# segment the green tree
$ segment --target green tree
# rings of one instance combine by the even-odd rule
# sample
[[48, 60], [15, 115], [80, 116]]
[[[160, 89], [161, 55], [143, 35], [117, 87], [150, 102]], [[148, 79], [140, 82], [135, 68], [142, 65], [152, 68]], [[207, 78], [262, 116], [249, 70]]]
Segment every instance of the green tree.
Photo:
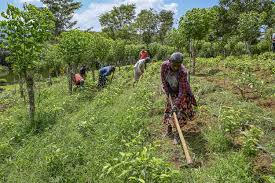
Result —
[[175, 29], [175, 28], [170, 31], [169, 31], [165, 37], [165, 44], [169, 45], [170, 46], [175, 48], [175, 50], [182, 51], [183, 51], [185, 47], [188, 47], [188, 42], [187, 38], [185, 34], [181, 32], [181, 29]]
[[272, 23], [271, 18], [273, 13], [272, 12], [272, 6], [274, 6], [274, 2], [271, 0], [220, 0], [219, 5], [219, 24], [217, 24], [219, 31], [220, 29], [221, 35], [219, 36], [225, 36], [226, 34], [226, 38], [230, 38], [231, 35], [236, 35], [239, 33], [237, 32], [238, 22], [239, 16], [243, 13], [248, 13], [252, 11], [254, 12], [261, 13], [265, 12], [266, 15], [262, 23], [268, 25], [269, 27]]
[[101, 64], [101, 65], [105, 65], [111, 62], [108, 60], [110, 53], [112, 50], [111, 48], [112, 40], [100, 35], [95, 36], [94, 34], [91, 42], [90, 40], [90, 50], [88, 57], [89, 55], [89, 60], [92, 64], [92, 72], [94, 80], [95, 78], [95, 74], [94, 69], [95, 71], [95, 63], [94, 61]]
[[260, 33], [260, 28], [262, 24], [262, 18], [259, 13], [253, 12], [247, 12], [249, 13], [244, 13], [240, 15], [238, 22], [238, 31], [240, 35], [241, 40], [246, 42], [247, 46], [247, 50], [249, 54], [251, 54], [251, 50], [250, 48], [252, 41], [259, 37]]
[[106, 59], [108, 64], [117, 64], [115, 65], [120, 66], [125, 63], [122, 62], [125, 60], [125, 41], [121, 40], [117, 40], [115, 41], [110, 41], [110, 49], [108, 51], [108, 55]]
[[187, 38], [189, 41], [191, 57], [192, 57], [192, 74], [195, 74], [196, 53], [196, 48], [198, 44], [199, 41], [203, 39], [208, 35], [210, 28], [211, 23], [209, 13], [207, 9], [203, 9], [195, 8], [190, 11], [187, 12], [185, 16], [181, 17], [180, 23], [180, 27], [179, 28], [182, 34], [185, 34]]
[[135, 23], [135, 25], [137, 32], [140, 36], [141, 40], [148, 45], [149, 44], [153, 41], [153, 37], [156, 36], [157, 33], [158, 17], [157, 13], [152, 9], [148, 10], [141, 10], [141, 11], [137, 16]]
[[79, 2], [74, 2], [74, 0], [41, 0], [44, 5], [52, 12], [56, 19], [55, 20], [55, 35], [59, 35], [62, 32], [68, 29], [70, 29], [78, 22], [74, 21], [71, 21], [72, 17], [73, 19], [74, 11], [80, 8], [81, 7], [81, 3]]
[[122, 5], [118, 7], [113, 7], [113, 9], [112, 10], [101, 15], [100, 14], [99, 20], [102, 27], [102, 31], [107, 33], [111, 38], [115, 39], [119, 38], [124, 39], [130, 39], [130, 37], [132, 33], [132, 24], [134, 20], [135, 16], [135, 12], [136, 6], [133, 4], [128, 4], [126, 5]]
[[174, 13], [171, 11], [163, 10], [159, 13], [158, 17], [159, 21], [159, 32], [158, 30], [159, 38], [160, 41], [163, 45], [165, 37], [168, 31], [170, 31], [172, 29], [173, 21], [173, 17]]
[[59, 44], [61, 54], [64, 61], [67, 65], [68, 66], [67, 70], [68, 82], [68, 88], [69, 94], [72, 94], [72, 83], [73, 75], [75, 72], [78, 65], [88, 60], [89, 59], [90, 47], [90, 43], [92, 39], [91, 34], [86, 32], [83, 32], [79, 30], [70, 30], [72, 31], [64, 32], [61, 34], [61, 38]]
[[47, 44], [43, 51], [43, 53], [41, 65], [42, 63], [41, 68], [46, 68], [46, 69], [48, 72], [49, 81], [49, 85], [52, 85], [52, 81], [51, 77], [54, 71], [57, 71], [63, 65], [62, 56], [60, 53], [60, 49], [58, 45]]
[[5, 19], [0, 22], [0, 32], [4, 33], [4, 44], [2, 44], [5, 48], [10, 51], [10, 56], [9, 54], [8, 59], [12, 64], [14, 70], [24, 77], [26, 82], [29, 102], [29, 114], [32, 124], [36, 126], [34, 123], [35, 111], [34, 81], [33, 74], [34, 76], [34, 70], [39, 62], [44, 42], [50, 38], [52, 34], [54, 27], [54, 18], [51, 12], [46, 9], [40, 9], [32, 5], [27, 5], [25, 4], [22, 11], [12, 5], [8, 5], [6, 12], [2, 12], [1, 16]]

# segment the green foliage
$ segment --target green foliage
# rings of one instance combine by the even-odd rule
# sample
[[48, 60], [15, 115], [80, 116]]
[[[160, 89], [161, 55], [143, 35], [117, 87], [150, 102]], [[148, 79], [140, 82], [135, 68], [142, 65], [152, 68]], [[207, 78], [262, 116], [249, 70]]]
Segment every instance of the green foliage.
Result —
[[61, 34], [61, 38], [60, 41], [59, 46], [62, 56], [62, 57], [66, 63], [70, 65], [74, 64], [76, 65], [82, 63], [87, 59], [90, 49], [90, 40], [92, 39], [90, 34], [88, 33], [77, 30], [73, 30], [71, 31], [65, 32]]
[[[242, 153], [230, 152], [230, 154], [226, 153], [224, 157], [218, 156], [217, 157], [213, 156], [212, 158], [216, 160], [211, 164], [212, 165], [202, 170], [196, 171], [191, 171], [193, 177], [195, 177], [196, 182], [200, 183], [209, 182], [215, 183], [226, 182], [246, 183], [250, 183], [255, 182], [252, 177], [251, 169], [250, 164], [246, 158], [246, 157], [241, 154]], [[186, 174], [186, 176], [190, 176], [190, 174]]]
[[136, 26], [137, 31], [140, 35], [143, 42], [148, 45], [149, 44], [153, 41], [153, 36], [157, 33], [158, 17], [157, 13], [152, 9], [148, 10], [141, 10], [141, 11], [137, 16], [135, 23], [135, 28]]
[[168, 31], [171, 30], [171, 29], [173, 25], [173, 18], [174, 12], [165, 10], [164, 10], [160, 11], [160, 12], [158, 16], [159, 22], [159, 34], [158, 32], [160, 41], [163, 45], [165, 37]]
[[40, 9], [30, 4], [29, 5], [25, 5], [22, 11], [18, 8], [17, 8], [9, 4], [7, 10], [1, 14], [4, 19], [0, 23], [0, 32], [5, 33], [4, 38], [4, 43], [3, 47], [11, 52], [7, 59], [13, 64], [14, 69], [21, 73], [35, 69], [40, 60], [40, 56], [43, 43], [51, 37], [54, 26], [54, 19], [52, 14], [46, 9]]
[[207, 142], [207, 147], [210, 151], [210, 152], [214, 153], [219, 152], [224, 152], [228, 150], [229, 148], [229, 142], [227, 138], [226, 139], [225, 134], [220, 128], [219, 130], [215, 129], [209, 129], [205, 135], [206, 139], [208, 143]]
[[9, 143], [5, 143], [3, 141], [0, 145], [0, 162], [1, 164], [8, 160], [8, 158], [10, 158], [11, 157], [13, 153], [13, 149], [11, 145]]
[[75, 10], [79, 9], [81, 7], [81, 3], [79, 2], [73, 2], [73, 0], [41, 0], [41, 1], [52, 13], [55, 17], [55, 35], [59, 35], [60, 33], [73, 27], [78, 22], [74, 21], [70, 22], [73, 17]]
[[247, 53], [247, 47], [244, 42], [240, 42], [240, 40], [234, 47], [234, 53], [237, 55], [242, 55], [246, 53]]
[[135, 45], [137, 44], [129, 44], [131, 45], [126, 45], [125, 48], [125, 57], [126, 59], [130, 59], [133, 58], [134, 60], [138, 60], [139, 58], [139, 53], [144, 46], [145, 48], [145, 45], [141, 44]]
[[259, 53], [257, 54], [262, 53], [264, 53], [270, 51], [270, 40], [263, 40], [259, 42], [256, 46], [256, 50], [252, 52], [255, 53]]
[[0, 80], [0, 84], [4, 84], [7, 83], [7, 80], [2, 78]]
[[266, 175], [262, 177], [265, 182], [267, 183], [271, 183], [275, 182], [275, 177], [273, 176], [266, 176]]
[[258, 152], [258, 148], [257, 150], [256, 146], [258, 143], [260, 138], [262, 137], [263, 133], [261, 129], [254, 126], [251, 126], [250, 129], [244, 132], [244, 141], [243, 150], [244, 154], [248, 156], [254, 155]]
[[47, 147], [49, 151], [47, 156], [45, 157], [46, 161], [47, 172], [48, 172], [50, 178], [49, 180], [51, 181], [74, 182], [78, 180], [78, 178], [77, 177], [69, 176], [66, 175], [73, 175], [76, 171], [72, 168], [65, 168], [68, 167], [73, 167], [78, 168], [85, 164], [85, 160], [84, 157], [86, 154], [82, 146], [77, 146], [73, 148], [60, 148], [53, 144]]
[[163, 60], [169, 58], [169, 56], [176, 50], [173, 47], [167, 46], [162, 45], [158, 43], [152, 43], [148, 45], [148, 48], [153, 58], [155, 58], [157, 60]]
[[102, 31], [107, 33], [112, 39], [131, 39], [132, 25], [135, 15], [135, 10], [136, 6], [134, 4], [130, 4], [124, 5], [124, 4], [118, 7], [113, 7], [113, 9], [112, 10], [101, 15], [100, 14], [99, 20], [102, 27]]
[[250, 41], [256, 38], [259, 34], [259, 29], [262, 22], [262, 20], [259, 13], [254, 12], [247, 12], [249, 13], [244, 13], [240, 15], [238, 25], [238, 30], [240, 34], [240, 37], [245, 41]]
[[121, 40], [117, 40], [115, 41], [111, 41], [111, 45], [109, 50], [108, 51], [108, 56], [106, 58], [106, 63], [111, 64], [116, 64], [118, 66], [123, 65], [126, 63], [123, 61], [127, 60], [125, 58], [126, 46], [125, 42]]
[[187, 37], [194, 40], [200, 40], [204, 38], [208, 32], [209, 31], [211, 20], [210, 22], [210, 17], [207, 11], [209, 10], [205, 9], [194, 8], [186, 13], [186, 15], [181, 18], [180, 25], [180, 29], [185, 30], [183, 31], [186, 35], [187, 33]]
[[236, 107], [226, 107], [222, 110], [220, 118], [222, 125], [223, 128], [225, 132], [233, 133], [237, 130], [239, 130], [243, 128], [247, 125], [256, 120], [253, 116], [244, 109], [240, 107], [236, 108]]
[[[87, 80], [88, 86], [81, 91], [77, 91], [71, 96], [64, 95], [66, 83], [64, 81], [65, 77], [54, 78], [55, 84], [48, 88], [44, 82], [37, 83], [37, 103], [39, 123], [44, 124], [39, 132], [32, 132], [26, 124], [25, 111], [23, 107], [23, 101], [14, 96], [14, 106], [1, 113], [0, 118], [0, 162], [0, 174], [2, 182], [139, 182], [143, 181], [148, 182], [196, 182], [200, 183], [209, 182], [232, 182], [249, 183], [254, 182], [251, 163], [246, 157], [244, 147], [240, 152], [236, 149], [232, 150], [227, 138], [228, 132], [224, 131], [226, 124], [228, 129], [247, 134], [247, 147], [249, 153], [255, 146], [251, 145], [257, 131], [250, 132], [249, 128], [243, 131], [242, 127], [246, 128], [246, 123], [260, 126], [266, 135], [264, 141], [272, 142], [273, 138], [270, 128], [272, 124], [272, 118], [270, 113], [261, 109], [251, 102], [245, 102], [232, 93], [201, 77], [191, 77], [192, 88], [198, 100], [199, 107], [197, 120], [208, 124], [201, 127], [203, 139], [206, 139], [206, 152], [203, 166], [197, 169], [183, 168], [175, 174], [173, 169], [168, 163], [176, 152], [176, 157], [181, 155], [176, 147], [171, 144], [170, 140], [162, 139], [161, 120], [165, 99], [159, 95], [159, 70], [161, 62], [156, 63], [150, 63], [143, 77], [134, 89], [132, 88], [133, 72], [132, 66], [121, 67], [119, 74], [115, 74], [112, 83], [99, 92], [94, 88], [96, 84], [90, 80], [92, 74], [88, 73]], [[198, 62], [201, 68], [210, 71], [223, 66], [224, 62], [230, 62], [221, 57], [208, 59], [199, 58]], [[253, 70], [256, 58], [248, 62], [247, 58], [230, 57], [232, 62], [240, 62], [251, 63]], [[194, 149], [191, 145], [195, 140], [191, 137], [189, 141], [192, 153], [199, 157], [195, 149], [200, 147], [197, 143]], [[150, 113], [152, 109], [158, 109], [160, 114], [154, 116]], [[138, 45], [131, 45], [136, 54], [139, 52]], [[149, 145], [156, 140], [161, 146]], [[217, 78], [221, 77], [220, 72], [210, 77]], [[271, 149], [273, 144], [262, 144]], [[271, 59], [266, 54], [264, 62]], [[226, 70], [227, 74], [231, 74], [230, 70]], [[108, 165], [103, 172], [104, 165]], [[261, 69], [264, 64], [260, 63]], [[182, 156], [180, 162], [184, 161]]]
[[2, 73], [4, 73], [9, 69], [5, 67], [0, 65], [0, 72], [2, 76]]
[[246, 98], [246, 93], [255, 93], [259, 96], [262, 96], [263, 94], [264, 85], [264, 81], [260, 81], [259, 78], [258, 80], [255, 74], [253, 74], [250, 72], [248, 72], [246, 71], [241, 73], [237, 72], [235, 76], [232, 76], [236, 78], [236, 86], [240, 91], [242, 95], [242, 97]]
[[42, 9], [30, 4], [25, 4], [22, 10], [11, 5], [8, 5], [6, 12], [2, 12], [1, 14], [4, 20], [0, 21], [0, 31], [4, 36], [2, 46], [11, 52], [7, 58], [12, 64], [13, 68], [19, 75], [24, 77], [26, 82], [28, 94], [29, 111], [29, 115], [31, 123], [34, 127], [38, 126], [34, 123], [35, 113], [35, 107], [34, 84], [34, 70], [38, 67], [40, 61], [43, 44], [51, 38], [54, 27], [54, 18], [51, 12], [44, 8]]
[[41, 64], [41, 68], [45, 68], [50, 72], [51, 72], [58, 69], [64, 65], [62, 58], [60, 47], [57, 45], [51, 45], [49, 44], [44, 48], [43, 53], [43, 58]]
[[[115, 158], [114, 161], [115, 162], [113, 165], [109, 164], [103, 168], [101, 177], [113, 175], [118, 177], [128, 182], [171, 182], [172, 178], [179, 172], [172, 170], [170, 166], [161, 159], [154, 157], [154, 153], [155, 149], [154, 146], [150, 146], [141, 148], [135, 151], [120, 152], [119, 158]], [[135, 146], [140, 144], [139, 140], [133, 139], [135, 140], [130, 143], [125, 144], [131, 149], [131, 146]]]

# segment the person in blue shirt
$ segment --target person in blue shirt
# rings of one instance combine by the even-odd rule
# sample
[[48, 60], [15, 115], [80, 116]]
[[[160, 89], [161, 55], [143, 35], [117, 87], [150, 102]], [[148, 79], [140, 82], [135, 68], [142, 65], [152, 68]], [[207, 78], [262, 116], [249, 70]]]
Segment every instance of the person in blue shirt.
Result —
[[113, 66], [105, 66], [107, 67], [102, 67], [99, 71], [99, 77], [98, 86], [99, 88], [103, 88], [106, 85], [107, 77], [108, 76], [115, 72], [115, 67]]

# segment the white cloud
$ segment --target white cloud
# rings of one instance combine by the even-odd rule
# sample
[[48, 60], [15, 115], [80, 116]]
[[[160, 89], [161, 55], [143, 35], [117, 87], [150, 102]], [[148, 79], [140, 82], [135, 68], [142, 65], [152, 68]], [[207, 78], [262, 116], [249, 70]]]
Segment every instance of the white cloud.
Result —
[[112, 2], [104, 3], [91, 3], [88, 9], [84, 10], [84, 11], [79, 13], [75, 13], [73, 20], [75, 20], [79, 23], [75, 26], [80, 28], [82, 29], [86, 29], [92, 27], [93, 27], [93, 30], [98, 31], [101, 29], [99, 21], [99, 15], [100, 15], [105, 12], [110, 11], [113, 7], [114, 6], [118, 6], [122, 4], [129, 4], [131, 3], [136, 4], [136, 12], [138, 13], [143, 9], [148, 9], [152, 8], [156, 10], [157, 11], [159, 11], [163, 9], [168, 10], [172, 10], [176, 15], [177, 13], [178, 4], [174, 3], [165, 3], [164, 0], [122, 0], [124, 1], [118, 0], [113, 0]]
[[19, 0], [20, 3], [26, 3], [24, 2], [29, 3], [36, 3], [41, 1], [39, 0]]
[[113, 8], [112, 7], [116, 5], [115, 3], [91, 3], [88, 9], [84, 10], [84, 11], [79, 13], [75, 13], [73, 20], [75, 20], [78, 22], [76, 26], [76, 27], [80, 27], [82, 29], [86, 29], [92, 27], [93, 27], [93, 30], [98, 31], [100, 30], [99, 15], [107, 11], [109, 11]]

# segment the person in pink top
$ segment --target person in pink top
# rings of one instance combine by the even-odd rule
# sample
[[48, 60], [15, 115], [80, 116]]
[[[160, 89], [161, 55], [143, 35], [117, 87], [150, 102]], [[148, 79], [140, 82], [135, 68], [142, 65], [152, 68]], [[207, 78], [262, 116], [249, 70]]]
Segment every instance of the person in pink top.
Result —
[[148, 51], [147, 51], [144, 49], [142, 49], [139, 54], [139, 58], [140, 60], [145, 59], [149, 57], [149, 55]]
[[86, 73], [86, 68], [84, 72], [82, 67], [80, 70], [80, 73], [75, 74], [73, 78], [73, 83], [78, 87], [83, 87], [84, 85], [84, 80]]

